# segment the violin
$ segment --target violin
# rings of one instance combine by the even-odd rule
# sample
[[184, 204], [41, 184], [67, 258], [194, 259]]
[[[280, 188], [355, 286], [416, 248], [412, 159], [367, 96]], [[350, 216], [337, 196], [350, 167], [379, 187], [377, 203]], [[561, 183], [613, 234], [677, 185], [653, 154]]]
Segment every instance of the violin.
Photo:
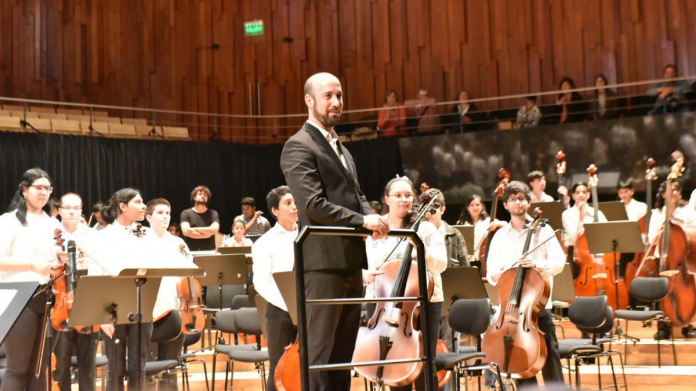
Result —
[[[499, 227], [491, 231], [489, 230], [488, 234], [481, 239], [474, 249], [473, 254], [478, 254], [481, 275], [486, 276], [487, 269], [486, 265], [486, 261], [489, 251], [487, 244], [492, 240], [493, 236]], [[498, 203], [500, 196], [502, 196], [504, 188], [509, 183], [511, 176], [510, 172], [506, 168], [501, 168], [498, 172], [498, 176], [500, 179], [495, 191], [495, 197], [492, 206], [492, 211], [490, 218], [491, 224], [496, 220]], [[469, 264], [472, 264], [474, 255], [470, 255]]]
[[[359, 330], [352, 362], [357, 363], [398, 359], [412, 359], [421, 358], [424, 353], [423, 337], [420, 328], [420, 304], [415, 302], [378, 302], [374, 313], [369, 320], [362, 320]], [[386, 260], [378, 269], [384, 272], [375, 278], [375, 298], [392, 297], [419, 297], [419, 285], [417, 263], [411, 259], [413, 247], [409, 241], [404, 251], [403, 259]], [[355, 367], [355, 371], [372, 382], [393, 387], [411, 384], [420, 374], [423, 368], [423, 362], [408, 363], [383, 366], [363, 366]], [[418, 213], [412, 220], [411, 228], [417, 231], [419, 223], [427, 211], [441, 206], [435, 202], [435, 196], [440, 192], [430, 189], [420, 197], [425, 204], [420, 206]], [[432, 276], [428, 282], [429, 295], [432, 294], [433, 285]]]
[[[501, 371], [507, 374], [508, 379], [512, 377], [526, 379], [535, 376], [542, 368], [546, 360], [547, 350], [543, 332], [538, 328], [538, 321], [539, 313], [543, 310], [550, 296], [550, 284], [536, 269], [520, 266], [506, 270], [501, 276], [497, 285], [502, 311], [497, 321], [489, 327], [482, 340], [482, 350], [491, 361], [501, 364]], [[526, 226], [528, 231], [521, 260], [530, 254], [529, 249], [532, 237], [537, 229], [545, 225], [547, 221], [542, 218], [542, 211], [537, 207], [533, 212], [534, 220]], [[555, 237], [555, 235], [540, 243], [542, 244]], [[540, 247], [539, 243], [532, 251]]]
[[[195, 334], [201, 332], [205, 326], [205, 316], [203, 310], [204, 306], [201, 294], [201, 287], [199, 282], [196, 278], [190, 277], [182, 277], [177, 284], [177, 293], [180, 303], [179, 311], [182, 319], [182, 328], [181, 332], [184, 334]], [[189, 254], [186, 250], [186, 246], [182, 243], [179, 247], [181, 254], [188, 258]]]

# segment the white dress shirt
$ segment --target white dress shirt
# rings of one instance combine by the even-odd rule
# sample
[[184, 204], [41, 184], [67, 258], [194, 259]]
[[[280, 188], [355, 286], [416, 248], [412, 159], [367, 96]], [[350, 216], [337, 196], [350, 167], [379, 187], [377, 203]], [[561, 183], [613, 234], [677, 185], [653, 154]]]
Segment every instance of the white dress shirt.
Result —
[[[17, 218], [16, 210], [0, 216], [0, 258], [13, 258], [25, 261], [46, 260], [47, 262], [52, 259], [57, 260], [57, 252], [59, 248], [54, 238], [55, 229], [60, 228], [60, 223], [55, 219], [44, 213], [40, 215], [26, 214], [27, 225], [22, 225]], [[0, 282], [11, 282], [36, 281], [43, 284], [49, 281], [49, 275], [36, 272], [27, 264], [27, 270], [19, 271], [5, 271], [0, 265]]]
[[551, 202], [556, 200], [553, 197], [549, 195], [544, 192], [542, 192], [540, 198], [539, 196], [538, 198], [534, 192], [530, 192], [530, 203], [537, 202]]
[[[574, 206], [565, 210], [562, 214], [562, 219], [563, 227], [566, 233], [566, 237], [565, 242], [566, 246], [574, 246], [578, 238], [584, 231], [584, 227], [579, 227], [579, 218], [580, 212], [576, 204]], [[585, 210], [585, 214], [583, 218], [583, 223], [594, 223], [594, 208], [588, 205]], [[606, 222], [607, 220], [603, 213], [598, 210], [598, 222]], [[581, 230], [578, 232], [578, 227]]]
[[[172, 310], [180, 308], [180, 302], [177, 291], [177, 284], [181, 277], [162, 277], [155, 304], [153, 310], [153, 320]], [[183, 239], [179, 237], [171, 235], [169, 232], [165, 232], [163, 238], [157, 237], [153, 231], [149, 231], [150, 235], [145, 235], [144, 240], [153, 241], [153, 244], [166, 246], [180, 252], [180, 245], [183, 244], [187, 254], [190, 254], [186, 245]], [[191, 255], [187, 256], [181, 253], [181, 263], [195, 268]], [[180, 265], [172, 265], [165, 260], [159, 267], [174, 267]]]
[[242, 237], [242, 242], [240, 243], [236, 242], [236, 240], [234, 236], [230, 236], [224, 240], [222, 246], [220, 247], [248, 247], [253, 245], [253, 241], [251, 239], [244, 237]]
[[638, 221], [647, 214], [647, 204], [637, 201], [632, 198], [628, 204], [624, 204], [629, 220], [634, 221]]
[[[469, 252], [468, 256], [471, 257], [473, 254], [473, 260], [478, 261], [480, 248], [477, 247], [483, 238], [487, 236], [489, 227], [491, 222], [490, 217], [486, 217], [485, 219], [477, 221], [474, 225], [474, 243], [472, 249], [466, 248]], [[463, 222], [465, 226], [471, 226], [471, 224], [467, 222]]]
[[139, 240], [147, 237], [149, 233], [149, 228], [142, 226], [143, 238], [138, 238], [134, 233], [136, 230], [138, 223], [134, 223], [127, 226], [121, 225], [118, 221], [114, 221], [91, 238], [91, 242], [84, 246], [88, 253], [96, 258], [89, 263], [88, 270], [88, 275], [108, 275], [109, 273], [100, 266], [99, 262], [109, 269], [113, 272], [119, 272], [121, 269], [142, 267], [145, 259], [150, 260], [145, 254], [138, 252], [145, 247]]
[[253, 271], [254, 275], [254, 286], [256, 290], [266, 301], [287, 312], [287, 307], [273, 277], [273, 273], [293, 271], [294, 265], [294, 241], [297, 237], [299, 231], [295, 225], [295, 230], [291, 231], [287, 230], [277, 222], [274, 227], [260, 237], [252, 246]]
[[[422, 221], [419, 226], [418, 234], [425, 245], [426, 268], [429, 274], [433, 276], [434, 284], [434, 291], [430, 301], [433, 302], [443, 302], [441, 274], [447, 267], [447, 252], [443, 236], [439, 232], [437, 228], [432, 224], [426, 221]], [[369, 269], [377, 269], [386, 261], [398, 259], [402, 259], [408, 242], [406, 239], [397, 245], [399, 238], [393, 237], [385, 237], [381, 239], [375, 240], [368, 236], [366, 240], [366, 249]], [[366, 285], [366, 297], [370, 298], [374, 297], [374, 287], [375, 281]], [[412, 260], [416, 261], [416, 252], [414, 247], [412, 254]], [[378, 275], [375, 280], [378, 281], [382, 276]]]
[[343, 154], [339, 149], [338, 144], [338, 138], [334, 130], [330, 133], [324, 129], [324, 128], [309, 120], [307, 120], [308, 123], [317, 128], [330, 144], [333, 149], [340, 159], [345, 168], [348, 168], [345, 158]]
[[[653, 209], [651, 213], [648, 232], [648, 241], [651, 243], [657, 235], [660, 228], [665, 223], [665, 209], [664, 206], [661, 210]], [[686, 224], [694, 224], [696, 221], [696, 211], [689, 204], [684, 206], [680, 206], [676, 208], [673, 214], [674, 218], [682, 221]]]
[[[497, 230], [491, 242], [491, 246], [487, 261], [487, 280], [492, 285], [497, 285], [497, 281], [492, 281], [491, 276], [516, 266], [523, 252], [528, 230], [517, 231], [509, 224]], [[554, 239], [549, 240], [526, 257], [534, 262], [536, 268], [548, 282], [552, 286], [554, 276], [561, 272], [565, 264], [566, 257], [559, 243], [555, 238], [554, 230], [548, 225], [537, 229], [530, 242], [530, 249], [552, 236]], [[552, 300], [550, 297], [545, 307], [548, 309], [552, 307]]]
[[[61, 223], [62, 236], [64, 241], [64, 251], [68, 252], [67, 251], [67, 247], [68, 241], [72, 240], [76, 242], [76, 246], [79, 247], [86, 243], [90, 243], [92, 237], [98, 233], [94, 230], [81, 224], [78, 224], [74, 232], [70, 233]], [[82, 263], [78, 262], [78, 270], [88, 269], [90, 262], [86, 257]]]

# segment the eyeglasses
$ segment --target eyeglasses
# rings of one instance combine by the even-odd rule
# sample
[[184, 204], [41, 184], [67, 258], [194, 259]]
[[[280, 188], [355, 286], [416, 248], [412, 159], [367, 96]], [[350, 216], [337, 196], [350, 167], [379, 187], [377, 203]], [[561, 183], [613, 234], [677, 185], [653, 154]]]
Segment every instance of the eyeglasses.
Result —
[[389, 197], [392, 197], [398, 199], [411, 199], [413, 198], [413, 194], [411, 193], [399, 194], [401, 193], [397, 193], [395, 194], [390, 194]]
[[80, 206], [61, 206], [61, 209], [67, 210], [70, 211], [70, 210], [77, 211], [81, 211], [82, 209], [82, 207]]
[[520, 197], [509, 197], [507, 200], [508, 204], [509, 203], [517, 202], [522, 203], [527, 201], [527, 198], [523, 196], [518, 196]]
[[53, 188], [54, 187], [42, 185], [30, 185], [30, 187], [33, 187], [38, 190], [36, 191], [42, 192], [40, 191], [45, 191], [52, 194]]

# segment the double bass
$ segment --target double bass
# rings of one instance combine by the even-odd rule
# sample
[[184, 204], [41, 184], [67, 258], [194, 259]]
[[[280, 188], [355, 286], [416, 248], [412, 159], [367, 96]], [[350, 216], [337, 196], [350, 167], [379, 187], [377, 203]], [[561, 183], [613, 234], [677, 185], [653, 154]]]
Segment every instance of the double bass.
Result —
[[[652, 158], [648, 158], [646, 162], [647, 168], [645, 177], [646, 181], [646, 197], [647, 211], [645, 216], [641, 217], [638, 221], [641, 233], [646, 239], [649, 233], [648, 230], [650, 217], [652, 206], [652, 182], [657, 179], [655, 167], [656, 161]], [[638, 268], [645, 255], [653, 251], [646, 250], [645, 252], [635, 254], [633, 260], [626, 265], [626, 269], [624, 274], [624, 278], [626, 287], [630, 287], [632, 281], [638, 272]], [[648, 247], [654, 247], [652, 244]]]
[[[486, 276], [487, 270], [486, 261], [489, 251], [489, 247], [487, 245], [492, 239], [498, 228], [493, 230], [489, 230], [488, 234], [481, 239], [474, 249], [471, 256], [469, 258], [469, 264], [474, 266], [474, 255], [478, 253], [478, 257], [480, 265], [480, 273], [482, 276]], [[501, 168], [498, 172], [498, 176], [500, 180], [497, 185], [495, 192], [495, 196], [492, 205], [492, 212], [490, 216], [490, 222], [493, 223], [496, 218], [499, 199], [510, 180], [511, 176], [510, 172], [506, 168]]]
[[[587, 237], [584, 232], [578, 238], [575, 247], [575, 260], [579, 265], [579, 274], [574, 283], [577, 296], [593, 296], [606, 295], [608, 304], [614, 310], [628, 307], [628, 292], [624, 280], [617, 279], [614, 255], [608, 253], [601, 256], [590, 253]], [[588, 169], [588, 184], [590, 188], [594, 213], [594, 222], [599, 222], [599, 211], [597, 189], [598, 181], [597, 168], [593, 163]], [[583, 223], [584, 216], [582, 210], [579, 219], [579, 225]], [[618, 291], [618, 304], [617, 301], [617, 289]]]
[[[501, 312], [496, 322], [490, 325], [482, 340], [482, 350], [490, 361], [498, 363], [502, 372], [506, 373], [508, 378], [515, 378], [526, 379], [535, 376], [542, 368], [546, 360], [547, 350], [543, 332], [538, 328], [538, 318], [540, 313], [544, 308], [550, 296], [550, 284], [536, 269], [518, 266], [504, 272], [498, 281], [497, 288], [501, 305]], [[537, 228], [545, 224], [541, 211], [538, 207], [534, 212], [535, 218], [527, 227], [528, 232], [520, 260], [528, 255], [532, 238]], [[547, 239], [555, 238], [555, 235]]]

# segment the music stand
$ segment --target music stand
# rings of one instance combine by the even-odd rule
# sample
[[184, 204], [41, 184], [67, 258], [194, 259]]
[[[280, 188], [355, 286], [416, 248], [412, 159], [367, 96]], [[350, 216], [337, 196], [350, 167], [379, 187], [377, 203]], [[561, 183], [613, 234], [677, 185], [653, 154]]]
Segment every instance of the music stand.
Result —
[[288, 313], [294, 325], [298, 325], [298, 320], [297, 301], [296, 297], [297, 293], [295, 275], [294, 271], [290, 271], [286, 272], [281, 272], [273, 273], [273, 277], [286, 305]]
[[251, 246], [243, 246], [241, 247], [219, 247], [218, 250], [219, 253], [224, 255], [235, 254], [250, 254], [251, 252]]
[[[572, 273], [572, 266], [567, 262], [560, 274], [553, 276], [553, 284], [551, 296], [552, 304], [553, 308], [567, 308], [569, 303], [576, 297]], [[556, 316], [560, 317], [562, 315], [556, 314]]]
[[[613, 222], [591, 223], [586, 223], [584, 226], [590, 253], [594, 254], [601, 253], [613, 253], [615, 268], [615, 275], [616, 301], [618, 307], [619, 299], [618, 290], [620, 262], [617, 253], [636, 253], [644, 251], [644, 246], [638, 222], [632, 221], [611, 221]], [[618, 336], [623, 335], [633, 340], [637, 339], [624, 334], [617, 319], [617, 324], [616, 331], [612, 334]]]
[[[474, 251], [476, 244], [474, 241], [474, 226], [458, 225], [451, 226], [458, 230], [462, 235], [464, 239], [465, 243], [467, 247], [467, 251]], [[466, 255], [471, 255], [470, 253]]]
[[604, 215], [608, 221], [625, 221], [629, 220], [624, 204], [620, 201], [614, 201], [610, 202], [602, 202], [598, 204], [600, 210]]
[[541, 209], [543, 213], [543, 217], [547, 220], [547, 225], [549, 225], [555, 229], [563, 229], [562, 214], [565, 209], [563, 202], [559, 201], [549, 201], [547, 202], [535, 202], [530, 204], [529, 211], [533, 211], [537, 207]]
[[0, 283], [0, 346], [3, 343], [7, 335], [26, 306], [39, 286], [39, 282], [13, 282], [9, 283]]
[[[475, 267], [457, 267], [447, 269], [441, 274], [443, 294], [444, 300], [442, 313], [447, 315], [452, 305], [456, 300], [463, 299], [478, 299], [489, 298], [479, 273], [479, 269]], [[451, 333], [453, 351], [459, 352], [459, 333], [453, 330]], [[493, 311], [489, 300], [489, 313], [492, 315]], [[477, 343], [480, 342], [480, 336], [477, 336]]]
[[265, 313], [267, 305], [267, 301], [260, 295], [256, 294], [254, 296], [249, 296], [250, 301], [252, 301], [252, 297], [254, 302], [256, 303], [257, 313], [262, 332], [263, 335], [267, 337], [266, 325], [265, 320]]

